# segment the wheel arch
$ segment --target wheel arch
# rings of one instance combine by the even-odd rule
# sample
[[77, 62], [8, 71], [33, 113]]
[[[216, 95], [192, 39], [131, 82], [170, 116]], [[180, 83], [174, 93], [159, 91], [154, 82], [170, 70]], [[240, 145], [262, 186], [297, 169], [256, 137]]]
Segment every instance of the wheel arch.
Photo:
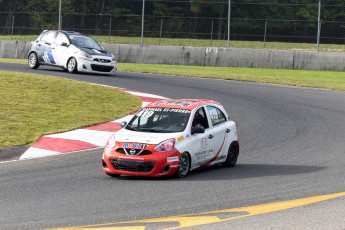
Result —
[[32, 50], [30, 51], [29, 52], [27, 55], [27, 59], [32, 53], [35, 53], [37, 56], [37, 52], [34, 50]]
[[[68, 64], [71, 59], [74, 58], [75, 58], [76, 61], [78, 59], [74, 56], [71, 56], [67, 58], [64, 66], [67, 70], [68, 66]], [[78, 62], [77, 63], [78, 65]]]

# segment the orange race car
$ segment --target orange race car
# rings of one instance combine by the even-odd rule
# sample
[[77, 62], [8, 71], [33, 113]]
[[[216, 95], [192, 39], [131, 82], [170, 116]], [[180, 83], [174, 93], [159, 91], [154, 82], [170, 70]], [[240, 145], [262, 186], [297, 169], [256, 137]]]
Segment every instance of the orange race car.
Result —
[[179, 177], [184, 177], [192, 170], [203, 167], [221, 163], [225, 166], [235, 167], [239, 153], [239, 144], [235, 122], [231, 120], [222, 105], [218, 102], [212, 100], [196, 99], [184, 99], [180, 100], [163, 100], [156, 102], [150, 104], [138, 111], [136, 115], [127, 123], [125, 122], [120, 125], [124, 128], [111, 135], [104, 149], [102, 160], [102, 166], [105, 173], [110, 176], [116, 177], [121, 175], [142, 176], [150, 176], [155, 177], [175, 175]]

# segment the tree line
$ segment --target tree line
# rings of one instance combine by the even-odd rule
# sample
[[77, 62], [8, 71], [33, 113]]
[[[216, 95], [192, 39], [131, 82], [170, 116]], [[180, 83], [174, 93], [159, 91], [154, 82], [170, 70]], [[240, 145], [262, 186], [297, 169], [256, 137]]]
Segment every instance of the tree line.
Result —
[[[265, 30], [268, 35], [275, 36], [277, 40], [288, 40], [294, 38], [310, 38], [314, 39], [318, 25], [319, 0], [231, 0], [231, 33], [239, 39], [252, 40], [260, 39]], [[215, 38], [222, 39], [226, 37], [229, 0], [145, 0], [145, 28], [147, 36], [156, 36], [159, 29], [159, 25], [164, 23], [165, 36], [174, 37], [186, 36], [200, 38], [209, 35], [211, 27]], [[121, 35], [135, 35], [140, 29], [143, 0], [61, 0], [62, 5], [63, 27], [70, 28], [94, 30], [105, 33], [109, 27]], [[0, 0], [0, 26], [6, 29], [11, 27], [13, 16], [22, 14], [20, 21], [24, 22], [31, 27], [41, 29], [50, 29], [57, 28], [59, 0]], [[344, 38], [345, 16], [345, 4], [340, 1], [321, 0], [321, 12], [322, 30], [324, 37], [335, 38], [342, 42]], [[113, 21], [108, 21], [111, 16]]]

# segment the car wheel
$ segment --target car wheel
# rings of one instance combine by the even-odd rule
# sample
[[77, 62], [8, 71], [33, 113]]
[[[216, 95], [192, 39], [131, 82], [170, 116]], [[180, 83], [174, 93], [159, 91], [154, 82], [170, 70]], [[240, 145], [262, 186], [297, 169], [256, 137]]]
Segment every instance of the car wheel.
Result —
[[116, 174], [106, 173], [108, 176], [116, 178], [121, 176], [119, 175], [121, 174]]
[[223, 165], [227, 167], [234, 167], [236, 165], [239, 153], [239, 148], [236, 142], [233, 142], [230, 146], [228, 152], [227, 157], [225, 162], [223, 162]]
[[37, 69], [39, 66], [38, 58], [36, 54], [37, 53], [32, 52], [32, 54], [31, 52], [28, 58], [28, 64], [31, 69]]
[[67, 69], [69, 73], [76, 73], [77, 71], [77, 62], [75, 58], [73, 57], [71, 58], [70, 58], [67, 64]]
[[180, 157], [180, 160], [178, 166], [178, 170], [176, 174], [178, 178], [179, 176], [180, 178], [184, 177], [189, 173], [190, 169], [190, 158], [188, 154], [189, 153], [182, 153]]

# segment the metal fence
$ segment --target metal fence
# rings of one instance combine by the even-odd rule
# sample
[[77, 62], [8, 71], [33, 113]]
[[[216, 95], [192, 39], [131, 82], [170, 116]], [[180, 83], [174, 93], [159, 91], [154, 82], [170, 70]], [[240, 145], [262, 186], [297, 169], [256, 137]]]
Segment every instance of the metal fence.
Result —
[[[36, 35], [45, 29], [56, 29], [60, 27], [65, 30], [76, 30], [91, 35], [101, 35], [106, 37], [105, 41], [140, 44], [161, 44], [234, 47], [240, 41], [242, 47], [257, 48], [254, 44], [260, 43], [260, 48], [267, 48], [270, 43], [275, 42], [288, 43], [294, 44], [299, 43], [312, 44], [315, 49], [319, 49], [319, 44], [345, 44], [345, 3], [337, 4], [322, 4], [321, 0], [316, 0], [311, 3], [290, 3], [286, 0], [275, 4], [262, 2], [221, 0], [217, 1], [207, 0], [202, 1], [150, 0], [128, 0], [120, 6], [113, 4], [113, 13], [97, 14], [62, 11], [59, 15], [59, 9], [53, 12], [0, 12], [0, 35], [14, 36], [19, 35]], [[127, 6], [126, 10], [116, 10]]]

